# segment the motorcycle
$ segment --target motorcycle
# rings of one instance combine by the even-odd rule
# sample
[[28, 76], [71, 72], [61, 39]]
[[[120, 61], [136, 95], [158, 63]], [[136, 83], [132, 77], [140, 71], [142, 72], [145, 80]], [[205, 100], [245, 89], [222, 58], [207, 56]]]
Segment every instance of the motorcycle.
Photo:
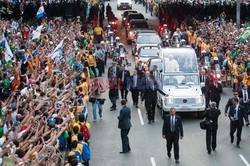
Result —
[[164, 48], [165, 47], [166, 47], [170, 46], [170, 42], [169, 35], [167, 33], [162, 40]]

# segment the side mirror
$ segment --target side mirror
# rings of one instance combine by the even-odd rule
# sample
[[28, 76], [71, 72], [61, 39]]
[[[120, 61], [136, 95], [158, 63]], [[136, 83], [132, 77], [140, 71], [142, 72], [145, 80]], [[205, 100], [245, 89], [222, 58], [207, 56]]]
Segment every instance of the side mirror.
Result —
[[160, 72], [161, 73], [164, 71], [161, 69]]

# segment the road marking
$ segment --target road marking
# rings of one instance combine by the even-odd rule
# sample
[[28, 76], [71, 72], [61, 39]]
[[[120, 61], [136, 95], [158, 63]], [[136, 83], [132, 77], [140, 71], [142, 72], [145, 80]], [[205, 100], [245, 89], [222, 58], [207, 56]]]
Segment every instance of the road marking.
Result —
[[239, 155], [241, 159], [245, 164], [246, 166], [250, 166], [250, 165], [243, 155], [241, 154], [239, 154]]
[[156, 166], [156, 165], [154, 157], [152, 157], [150, 158], [152, 166]]
[[141, 124], [142, 125], [144, 125], [144, 123], [140, 109], [137, 109], [139, 117]]

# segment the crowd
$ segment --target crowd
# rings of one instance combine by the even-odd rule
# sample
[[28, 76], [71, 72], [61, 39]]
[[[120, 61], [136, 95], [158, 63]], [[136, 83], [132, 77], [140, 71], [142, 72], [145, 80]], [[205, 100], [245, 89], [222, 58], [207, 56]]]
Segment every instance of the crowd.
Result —
[[[170, 29], [173, 30], [180, 26], [183, 21], [187, 22], [188, 26], [192, 24], [194, 19], [205, 21], [213, 19], [217, 19], [223, 12], [224, 17], [223, 18], [228, 21], [231, 20], [234, 22], [236, 21], [236, 3], [233, 1], [200, 1], [196, 0], [188, 1], [168, 0], [159, 4], [159, 13], [158, 17], [161, 25], [165, 23], [167, 23], [168, 24]], [[241, 4], [241, 22], [243, 23], [248, 20], [249, 20], [249, 1], [243, 1]]]
[[[1, 45], [0, 49], [1, 53], [0, 92], [0, 163], [8, 163], [14, 165], [58, 165], [64, 157], [61, 152], [64, 151], [70, 151], [67, 158], [70, 165], [76, 165], [80, 163], [87, 165], [90, 158], [89, 144], [90, 134], [90, 125], [88, 122], [88, 114], [87, 103], [96, 92], [97, 87], [93, 84], [92, 78], [95, 77], [93, 65], [95, 64], [95, 52], [98, 57], [98, 50], [105, 45], [103, 44], [97, 49], [91, 28], [86, 31], [82, 31], [84, 25], [77, 19], [72, 20], [68, 23], [60, 18], [47, 19], [40, 21], [42, 25], [32, 22], [25, 24], [20, 22], [1, 20], [0, 40]], [[101, 110], [98, 115], [102, 117]]]

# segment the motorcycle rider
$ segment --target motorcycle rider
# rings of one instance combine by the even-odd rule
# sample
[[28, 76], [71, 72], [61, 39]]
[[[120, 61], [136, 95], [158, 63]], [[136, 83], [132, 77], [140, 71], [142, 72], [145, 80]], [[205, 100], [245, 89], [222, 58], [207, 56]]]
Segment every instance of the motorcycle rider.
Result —
[[163, 26], [163, 30], [162, 30], [160, 35], [161, 35], [162, 38], [164, 38], [167, 34], [169, 37], [170, 33], [170, 32], [167, 27], [167, 24], [164, 24]]
[[114, 47], [117, 49], [119, 49], [120, 38], [118, 37], [116, 37], [114, 43]]
[[180, 30], [180, 28], [177, 28], [175, 32], [174, 32], [172, 37], [173, 39], [173, 41], [180, 43], [181, 39], [182, 33]]

